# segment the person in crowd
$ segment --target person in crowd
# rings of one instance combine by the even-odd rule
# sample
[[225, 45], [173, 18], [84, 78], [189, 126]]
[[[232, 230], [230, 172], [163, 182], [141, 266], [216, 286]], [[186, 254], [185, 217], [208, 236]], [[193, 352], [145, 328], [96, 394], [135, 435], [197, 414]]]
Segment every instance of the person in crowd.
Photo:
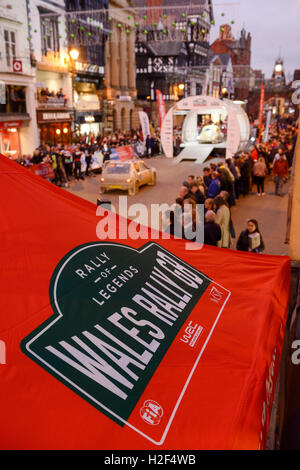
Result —
[[273, 168], [274, 179], [275, 187], [275, 195], [282, 196], [283, 186], [288, 177], [288, 170], [289, 172], [288, 164], [287, 160], [285, 158], [283, 152], [275, 162]]
[[[230, 207], [236, 205], [235, 186], [235, 176], [232, 172], [230, 167], [232, 163], [233, 172], [236, 174], [235, 168], [231, 159], [226, 159], [228, 160], [224, 164], [220, 162], [219, 165], [219, 169], [222, 173], [221, 179], [222, 177], [221, 183], [222, 189], [228, 191], [229, 196], [228, 200]], [[223, 185], [222, 183], [223, 180]]]
[[272, 164], [273, 168], [274, 166], [276, 161], [279, 160], [282, 155], [283, 155], [283, 157], [286, 161], [286, 156], [284, 152], [283, 148], [279, 148], [277, 153], [275, 154]]
[[214, 173], [212, 172], [216, 171], [217, 167], [217, 164], [213, 162], [211, 163], [210, 164], [211, 173]]
[[209, 210], [205, 213], [204, 234], [204, 244], [214, 246], [218, 246], [218, 242], [221, 240], [222, 236], [222, 232], [220, 227], [215, 221], [216, 214], [211, 210]]
[[240, 166], [240, 157], [238, 157], [234, 159], [235, 172], [236, 172], [237, 177], [236, 177], [234, 185], [235, 191], [236, 200], [238, 200], [240, 196], [240, 181], [241, 177]]
[[258, 161], [255, 162], [253, 169], [253, 175], [254, 175], [257, 187], [257, 195], [259, 196], [263, 196], [265, 195], [264, 184], [265, 178], [268, 172], [264, 157], [259, 157]]
[[103, 163], [110, 160], [111, 150], [110, 146], [108, 145], [108, 141], [105, 137], [103, 140], [103, 145], [101, 149], [102, 155], [103, 153]]
[[259, 229], [257, 220], [253, 219], [249, 219], [247, 222], [247, 229], [242, 231], [238, 239], [237, 244], [237, 250], [249, 252], [260, 253], [264, 251], [265, 247], [263, 239]]
[[256, 147], [257, 146], [252, 146], [250, 150], [251, 154], [250, 153], [251, 157], [251, 158], [253, 162], [253, 164], [257, 161], [259, 156], [258, 151]]
[[252, 171], [252, 167], [249, 156], [246, 152], [242, 154], [240, 170], [241, 175], [240, 180], [240, 192], [244, 197], [249, 193], [250, 189], [250, 172]]
[[290, 142], [287, 147], [286, 153], [286, 157], [288, 162], [289, 167], [292, 167], [293, 163], [293, 159], [294, 155], [293, 146]]
[[88, 146], [85, 151], [86, 169], [85, 175], [88, 176], [89, 176], [89, 170], [93, 154], [94, 154], [94, 147], [92, 144]]
[[221, 191], [219, 195], [221, 197], [224, 199], [225, 203], [229, 209], [230, 211], [230, 225], [229, 223], [231, 237], [232, 239], [235, 238], [235, 231], [234, 226], [232, 220], [231, 213], [230, 198], [230, 194], [226, 191]]
[[206, 198], [204, 204], [204, 213], [205, 215], [208, 210], [214, 210], [214, 199], [210, 198]]
[[77, 181], [78, 181], [81, 179], [83, 179], [81, 172], [81, 156], [82, 152], [78, 146], [73, 153], [74, 169], [74, 176]]
[[72, 154], [69, 149], [65, 149], [63, 152], [64, 156], [64, 164], [66, 175], [69, 182], [71, 178], [73, 170], [73, 159]]
[[33, 156], [31, 160], [31, 164], [40, 164], [43, 160], [44, 154], [40, 151], [37, 149], [33, 152]]
[[183, 200], [188, 199], [191, 195], [189, 189], [189, 187], [183, 184], [180, 189], [179, 193], [179, 197]]
[[144, 155], [148, 158], [152, 157], [152, 142], [151, 135], [147, 135], [145, 144], [146, 150], [146, 155]]
[[56, 153], [57, 166], [56, 170], [55, 175], [58, 176], [59, 181], [66, 187], [69, 187], [68, 182], [67, 183], [68, 179], [65, 171], [64, 162], [64, 156], [60, 149], [56, 149], [55, 155]]
[[183, 234], [183, 238], [187, 239], [191, 241], [195, 241], [196, 237], [196, 226], [197, 214], [196, 203], [194, 199], [190, 197], [183, 200], [183, 212], [182, 216]]
[[210, 168], [208, 167], [204, 167], [203, 172], [203, 178], [205, 186], [205, 190], [207, 191], [212, 180], [212, 172]]
[[198, 204], [204, 204], [205, 198], [205, 196], [202, 191], [200, 191], [199, 187], [195, 181], [191, 186], [190, 191], [191, 195], [194, 196], [197, 205]]
[[221, 228], [222, 236], [218, 242], [218, 246], [224, 248], [230, 248], [232, 244], [230, 229], [230, 223], [231, 217], [230, 210], [225, 201], [221, 196], [217, 196], [214, 200], [216, 210], [216, 214], [215, 221]]
[[195, 176], [193, 175], [189, 175], [187, 179], [187, 181], [189, 185], [189, 186], [191, 190], [192, 185], [196, 182], [195, 180]]
[[182, 217], [183, 203], [183, 199], [179, 197], [171, 207], [169, 211], [166, 211], [163, 215], [162, 225], [163, 227], [163, 231], [172, 235], [182, 238]]
[[203, 177], [201, 176], [197, 176], [195, 180], [196, 184], [197, 184], [198, 188], [203, 195], [204, 197], [206, 194], [206, 189]]
[[208, 189], [207, 194], [207, 198], [211, 198], [213, 199], [220, 193], [221, 189], [221, 183], [219, 179], [219, 175], [218, 172], [213, 172], [212, 175], [212, 180]]

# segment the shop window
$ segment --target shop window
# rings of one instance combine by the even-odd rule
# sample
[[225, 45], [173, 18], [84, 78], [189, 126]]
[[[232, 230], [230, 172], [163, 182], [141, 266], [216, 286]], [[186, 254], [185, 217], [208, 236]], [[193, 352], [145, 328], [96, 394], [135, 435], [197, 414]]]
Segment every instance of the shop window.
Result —
[[40, 133], [40, 141], [48, 145], [66, 145], [71, 143], [72, 137], [71, 126], [69, 122], [64, 123], [47, 123], [39, 125]]
[[5, 89], [6, 95], [5, 104], [0, 104], [0, 113], [26, 113], [26, 87], [20, 86], [6, 85]]
[[41, 22], [42, 40], [42, 52], [45, 56], [48, 51], [52, 51], [57, 52], [59, 51], [58, 26], [57, 19], [49, 18], [44, 17]]
[[15, 32], [6, 30], [4, 30], [5, 51], [6, 57], [6, 62], [9, 68], [12, 64], [12, 60], [16, 60], [16, 37]]
[[20, 144], [19, 129], [13, 128], [9, 129], [0, 131], [0, 152], [4, 155], [14, 160], [18, 159], [20, 155]]

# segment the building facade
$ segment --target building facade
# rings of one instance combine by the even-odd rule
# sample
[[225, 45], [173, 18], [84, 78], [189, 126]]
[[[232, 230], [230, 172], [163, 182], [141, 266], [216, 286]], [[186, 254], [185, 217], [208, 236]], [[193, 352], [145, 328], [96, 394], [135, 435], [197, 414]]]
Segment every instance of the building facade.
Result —
[[232, 63], [231, 54], [227, 53], [220, 54], [216, 55], [211, 52], [210, 59], [210, 63], [208, 71], [208, 87], [207, 94], [214, 97], [219, 98], [225, 97], [231, 99], [234, 95], [234, 75]]
[[73, 89], [75, 121], [75, 134], [79, 137], [103, 134], [105, 125], [104, 92], [105, 60], [105, 45], [108, 35], [108, 0], [66, 0], [66, 12], [69, 50], [76, 49], [78, 52], [78, 57], [74, 64], [73, 77]]
[[72, 80], [70, 72], [70, 58], [68, 52], [68, 41], [65, 17], [65, 0], [48, 1], [44, 0], [27, 0], [28, 8], [29, 42], [32, 65], [35, 67], [35, 87], [37, 123], [40, 143], [57, 144], [71, 143], [74, 127], [74, 114], [72, 96]]
[[209, 34], [213, 17], [212, 5], [210, 1], [201, 0], [196, 7], [192, 8], [187, 0], [180, 2], [187, 9], [178, 11], [177, 4], [174, 0], [157, 0], [153, 2], [149, 0], [137, 0], [137, 5], [141, 11], [138, 23], [136, 43], [137, 81], [138, 105], [149, 114], [153, 123], [158, 124], [158, 114], [155, 89], [160, 90], [163, 94], [167, 110], [177, 101], [185, 96], [190, 96], [202, 94], [206, 86], [206, 73], [209, 63], [208, 59], [209, 45]]
[[111, 33], [109, 36], [105, 46], [105, 70], [104, 93], [106, 112], [105, 132], [110, 132], [120, 130], [127, 130], [139, 127], [139, 122], [135, 107], [136, 98], [137, 94], [136, 89], [136, 72], [135, 49], [135, 24], [136, 20], [135, 13], [131, 0], [111, 0], [109, 6], [109, 24]]
[[32, 152], [32, 148], [38, 144], [38, 135], [36, 122], [35, 105], [35, 71], [31, 62], [27, 22], [23, 20], [27, 18], [27, 4], [26, 0], [21, 0], [17, 2], [3, 2], [0, 6], [0, 33], [1, 37], [0, 48], [0, 152], [9, 157], [15, 159], [19, 158], [22, 154], [28, 154]]
[[218, 54], [229, 53], [231, 56], [234, 74], [235, 99], [243, 101], [247, 100], [248, 98], [251, 81], [251, 45], [252, 39], [250, 33], [246, 33], [245, 29], [242, 29], [239, 39], [235, 39], [232, 33], [230, 25], [226, 24], [220, 27], [220, 32], [219, 37], [210, 47], [214, 54]]
[[260, 105], [261, 85], [263, 82], [265, 88], [264, 93], [265, 94], [264, 109], [265, 113], [271, 110], [273, 117], [283, 116], [292, 117], [296, 114], [296, 108], [292, 101], [292, 95], [294, 91], [290, 84], [287, 85], [284, 70], [284, 63], [283, 59], [277, 59], [274, 64], [273, 70], [271, 78], [267, 79], [260, 73], [256, 74], [256, 83], [254, 88], [250, 91], [247, 106], [247, 112], [254, 120], [258, 118], [259, 109]]

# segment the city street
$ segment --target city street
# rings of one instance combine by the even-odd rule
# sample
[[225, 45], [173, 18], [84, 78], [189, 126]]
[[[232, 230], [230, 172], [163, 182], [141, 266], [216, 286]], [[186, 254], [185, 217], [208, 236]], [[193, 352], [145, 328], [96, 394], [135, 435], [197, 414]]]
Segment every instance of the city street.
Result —
[[202, 464], [200, 451], [250, 451], [300, 449], [300, 134], [299, 0], [240, 0], [233, 2], [206, 0], [14, 0], [0, 3], [0, 398], [0, 450], [42, 451], [99, 451], [99, 464]]
[[[253, 185], [253, 192], [245, 197], [241, 196], [237, 201], [236, 207], [231, 208], [236, 237], [245, 229], [247, 219], [253, 218], [257, 220], [266, 246], [265, 253], [275, 255], [288, 255], [288, 245], [285, 244], [288, 200], [288, 184], [284, 189], [284, 197], [277, 197], [274, 193], [274, 183], [270, 177], [266, 183], [266, 196], [256, 196], [256, 186]], [[182, 182], [187, 180], [187, 176], [191, 174], [198, 176], [203, 174], [203, 167], [207, 166], [207, 162], [203, 164], [198, 164], [184, 161], [178, 164], [162, 156], [144, 160], [147, 166], [157, 168], [157, 186], [143, 186], [136, 196], [128, 196], [128, 204], [142, 203], [146, 205], [150, 214], [150, 205], [166, 203], [171, 205], [179, 195], [179, 190]], [[100, 175], [96, 175], [79, 182], [72, 180], [68, 191], [95, 204], [99, 193], [99, 185]], [[127, 196], [127, 192], [115, 190], [104, 193], [101, 198], [111, 201], [118, 213], [118, 202], [120, 196]], [[221, 161], [219, 159], [212, 159], [208, 163]], [[237, 237], [234, 242], [234, 249], [236, 244]]]

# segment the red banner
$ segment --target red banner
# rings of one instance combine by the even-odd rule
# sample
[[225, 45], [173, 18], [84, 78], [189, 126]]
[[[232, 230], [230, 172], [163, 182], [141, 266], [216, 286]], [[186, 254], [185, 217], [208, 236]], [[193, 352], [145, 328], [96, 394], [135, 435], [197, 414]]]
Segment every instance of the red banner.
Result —
[[42, 163], [38, 164], [35, 164], [27, 168], [30, 170], [30, 171], [39, 176], [46, 179], [51, 179], [55, 177], [54, 171], [51, 164], [49, 163]]
[[156, 97], [158, 105], [159, 121], [160, 129], [162, 126], [162, 124], [166, 114], [165, 105], [165, 104], [162, 92], [160, 90], [156, 89]]
[[265, 94], [265, 88], [264, 84], [261, 84], [260, 102], [259, 115], [259, 120], [258, 129], [259, 133], [258, 136], [258, 140], [260, 143], [263, 127], [263, 114], [264, 110]]
[[121, 160], [125, 160], [137, 158], [136, 157], [135, 153], [131, 145], [126, 146], [116, 147], [115, 149], [120, 159]]
[[105, 210], [38, 177], [0, 154], [1, 199], [0, 218], [1, 248], [0, 290], [0, 449], [39, 449], [170, 450], [261, 449], [265, 448], [281, 353], [289, 300], [290, 262], [289, 257], [260, 255], [205, 246], [199, 250], [186, 250], [187, 240], [152, 238], [148, 229], [148, 239], [124, 238], [124, 230], [141, 228], [126, 218], [117, 218], [116, 233], [112, 240], [99, 235], [99, 227], [108, 221]]

